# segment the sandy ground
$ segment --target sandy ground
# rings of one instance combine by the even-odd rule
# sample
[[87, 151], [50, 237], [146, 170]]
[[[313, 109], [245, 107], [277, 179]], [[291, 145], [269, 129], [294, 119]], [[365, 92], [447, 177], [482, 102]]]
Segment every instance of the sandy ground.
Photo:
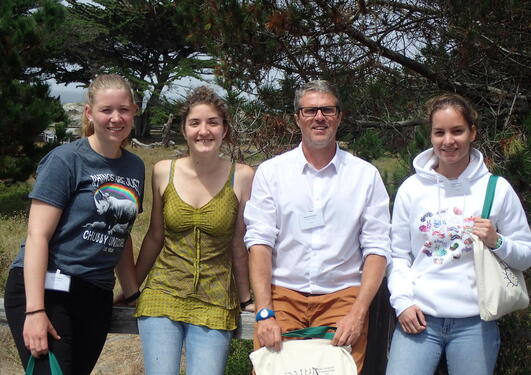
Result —
[[[140, 340], [138, 335], [110, 334], [108, 337], [102, 353], [95, 368], [91, 375], [140, 375], [144, 373], [141, 347]], [[18, 355], [7, 326], [0, 326], [0, 375], [16, 375], [25, 374], [19, 362]]]

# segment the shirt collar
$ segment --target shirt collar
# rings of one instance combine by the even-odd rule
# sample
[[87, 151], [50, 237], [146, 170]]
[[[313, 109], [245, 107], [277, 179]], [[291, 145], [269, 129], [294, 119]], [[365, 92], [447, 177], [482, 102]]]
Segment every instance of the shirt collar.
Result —
[[[302, 148], [302, 143], [300, 143], [296, 150], [296, 162], [297, 168], [302, 174], [306, 169], [310, 169], [314, 171], [317, 171], [313, 166], [309, 164], [304, 155]], [[331, 161], [324, 167], [317, 172], [321, 172], [330, 168], [334, 173], [338, 173], [337, 172], [341, 163], [342, 157], [340, 150], [336, 141], [336, 151]]]

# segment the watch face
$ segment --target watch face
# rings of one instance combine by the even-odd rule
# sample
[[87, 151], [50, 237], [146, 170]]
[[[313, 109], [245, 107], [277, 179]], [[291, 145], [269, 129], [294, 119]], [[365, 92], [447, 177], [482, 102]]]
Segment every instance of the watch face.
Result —
[[260, 316], [263, 318], [267, 318], [268, 316], [268, 311], [265, 309], [263, 309], [262, 311], [261, 309]]

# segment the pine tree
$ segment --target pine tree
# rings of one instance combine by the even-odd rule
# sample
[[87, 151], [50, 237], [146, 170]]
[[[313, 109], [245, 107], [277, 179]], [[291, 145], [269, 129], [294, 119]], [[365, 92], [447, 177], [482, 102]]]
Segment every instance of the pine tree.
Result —
[[46, 74], [46, 69], [56, 49], [53, 33], [64, 20], [64, 8], [58, 0], [1, 0], [0, 6], [0, 76], [0, 180], [10, 180], [21, 181], [28, 178], [42, 154], [42, 149], [35, 146], [35, 139], [52, 121], [63, 115], [59, 101], [50, 96], [49, 87], [42, 81]]
[[204, 1], [192, 0], [175, 1], [171, 0], [148, 1], [144, 0], [94, 0], [89, 3], [76, 0], [67, 0], [68, 20], [62, 34], [65, 40], [63, 51], [64, 69], [57, 72], [56, 79], [62, 83], [77, 82], [88, 82], [95, 73], [112, 72], [124, 75], [131, 83], [136, 94], [139, 106], [142, 110], [135, 122], [135, 137], [143, 138], [149, 135], [151, 118], [156, 116], [156, 108], [162, 106], [164, 92], [183, 77], [194, 77], [201, 80], [203, 74], [211, 74], [216, 62], [204, 53], [204, 48], [195, 43], [194, 30], [199, 26]]

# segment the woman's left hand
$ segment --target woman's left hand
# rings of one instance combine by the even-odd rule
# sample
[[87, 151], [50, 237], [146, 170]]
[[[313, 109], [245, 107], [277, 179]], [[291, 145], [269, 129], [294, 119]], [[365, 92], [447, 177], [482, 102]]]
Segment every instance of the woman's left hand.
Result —
[[491, 249], [495, 247], [498, 239], [499, 234], [497, 233], [496, 229], [491, 220], [478, 217], [474, 218], [474, 225], [472, 229], [472, 233], [479, 237], [483, 241], [487, 247], [491, 248]]
[[249, 305], [247, 305], [244, 309], [244, 311], [249, 312], [250, 312], [254, 313], [255, 311], [255, 304], [253, 303]]

